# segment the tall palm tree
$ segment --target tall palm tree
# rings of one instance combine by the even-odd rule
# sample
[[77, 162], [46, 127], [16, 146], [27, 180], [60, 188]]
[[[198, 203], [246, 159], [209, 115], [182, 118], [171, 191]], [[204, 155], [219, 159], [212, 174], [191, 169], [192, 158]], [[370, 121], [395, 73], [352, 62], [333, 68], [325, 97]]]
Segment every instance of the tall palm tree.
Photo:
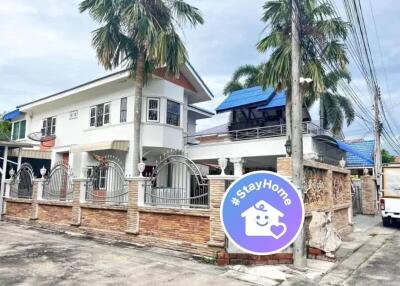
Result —
[[[300, 16], [301, 38], [300, 42], [301, 50], [301, 73], [303, 77], [313, 78], [312, 84], [303, 87], [302, 91], [307, 102], [312, 103], [321, 97], [321, 109], [330, 110], [326, 117], [327, 121], [341, 117], [332, 113], [342, 109], [344, 105], [338, 103], [342, 102], [329, 97], [326, 81], [328, 67], [336, 67], [340, 70], [345, 70], [348, 60], [343, 43], [347, 36], [348, 24], [336, 16], [334, 9], [330, 4], [321, 2], [317, 0], [305, 0], [300, 2], [299, 7], [301, 11]], [[257, 49], [261, 52], [272, 52], [261, 72], [260, 81], [263, 86], [278, 86], [287, 89], [286, 120], [287, 126], [287, 136], [291, 137], [291, 117], [290, 113], [291, 103], [291, 11], [291, 0], [272, 0], [265, 3], [263, 7], [264, 12], [262, 19], [267, 25], [268, 33], [257, 45]], [[334, 124], [336, 129], [339, 120], [334, 123], [329, 121], [329, 124]]]
[[92, 43], [96, 51], [99, 62], [108, 70], [121, 66], [129, 69], [134, 80], [135, 91], [134, 98], [134, 135], [133, 142], [134, 146], [133, 157], [134, 175], [138, 175], [137, 165], [141, 159], [140, 134], [142, 107], [142, 90], [154, 70], [163, 67], [168, 75], [179, 75], [179, 68], [187, 61], [187, 55], [185, 47], [178, 33], [177, 29], [188, 23], [195, 26], [204, 22], [199, 10], [182, 0], [85, 0], [80, 3], [80, 12], [88, 11], [93, 20], [100, 24], [99, 28], [93, 31]]
[[[343, 96], [338, 93], [338, 83], [340, 79], [346, 79], [349, 83], [350, 79], [350, 74], [346, 71], [343, 70], [331, 72], [326, 75], [324, 83], [326, 87], [325, 91], [319, 95], [320, 105], [320, 122], [321, 126], [325, 129], [330, 129], [334, 134], [338, 134], [342, 131], [342, 127], [345, 119], [348, 126], [355, 118], [355, 112], [351, 102], [347, 97]], [[305, 103], [309, 105], [312, 104], [312, 98], [307, 98]], [[306, 101], [311, 100], [311, 103]]]
[[254, 65], [249, 64], [243, 65], [238, 67], [234, 72], [231, 79], [225, 86], [223, 91], [224, 95], [231, 93], [234, 91], [242, 89], [261, 85], [260, 84], [259, 77], [262, 65]]

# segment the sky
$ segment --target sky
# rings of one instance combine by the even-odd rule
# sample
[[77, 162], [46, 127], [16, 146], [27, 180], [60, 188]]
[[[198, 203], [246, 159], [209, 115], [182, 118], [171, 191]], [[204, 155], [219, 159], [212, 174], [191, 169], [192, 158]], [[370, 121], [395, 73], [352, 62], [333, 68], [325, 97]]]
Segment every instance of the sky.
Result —
[[[87, 14], [80, 14], [78, 10], [79, 0], [0, 0], [0, 112], [13, 110], [17, 105], [60, 91], [107, 74], [105, 70], [98, 64], [95, 53], [91, 45], [91, 32], [97, 27]], [[199, 27], [185, 29], [183, 35], [189, 54], [190, 61], [212, 91], [215, 96], [214, 100], [200, 106], [213, 111], [223, 100], [222, 89], [236, 68], [244, 64], [257, 64], [268, 59], [266, 55], [259, 54], [254, 46], [264, 33], [264, 26], [260, 19], [262, 14], [262, 6], [265, 1], [259, 0], [244, 1], [240, 0], [215, 1], [211, 0], [186, 0], [201, 10], [205, 19], [205, 24]], [[400, 111], [400, 93], [396, 87], [400, 87], [400, 51], [398, 47], [400, 43], [398, 29], [400, 25], [400, 2], [395, 0], [366, 0], [362, 2], [377, 72], [389, 118], [393, 123], [393, 129], [400, 132], [397, 115]], [[372, 101], [365, 89], [365, 85], [358, 71], [352, 68], [353, 86], [367, 106], [372, 106]], [[344, 128], [347, 138], [363, 137], [368, 139], [371, 135], [358, 119], [349, 127]], [[198, 131], [227, 122], [227, 114], [221, 114], [210, 119], [198, 121]], [[313, 107], [311, 112], [315, 121], [317, 118], [317, 108]], [[371, 5], [375, 19], [377, 34], [371, 15]]]

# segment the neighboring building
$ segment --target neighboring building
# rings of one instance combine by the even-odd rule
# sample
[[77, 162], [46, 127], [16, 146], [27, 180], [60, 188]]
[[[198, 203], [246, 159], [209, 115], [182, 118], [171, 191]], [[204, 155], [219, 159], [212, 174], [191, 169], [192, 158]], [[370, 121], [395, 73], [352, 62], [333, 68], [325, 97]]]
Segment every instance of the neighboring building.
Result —
[[[132, 174], [137, 167], [132, 164], [133, 153], [134, 82], [129, 76], [129, 71], [121, 71], [46, 97], [20, 105], [18, 109], [5, 115], [4, 119], [12, 122], [12, 139], [17, 142], [37, 143], [33, 150], [23, 150], [22, 157], [34, 160], [51, 160], [53, 166], [58, 161], [68, 162], [75, 176], [84, 176], [83, 172], [96, 163], [93, 155], [102, 156], [112, 156], [119, 161], [127, 174]], [[142, 137], [143, 155], [146, 165], [154, 166], [157, 159], [169, 149], [184, 150], [184, 137], [195, 135], [196, 120], [211, 117], [212, 113], [194, 106], [193, 104], [210, 100], [213, 96], [200, 77], [188, 63], [181, 70], [179, 77], [166, 77], [162, 71], [157, 71], [143, 91], [142, 122]], [[54, 139], [41, 144], [29, 139], [40, 136]]]
[[366, 169], [369, 175], [374, 175], [374, 155], [375, 141], [371, 140], [357, 139], [359, 140], [345, 141], [351, 148], [351, 152], [347, 152], [346, 159], [346, 164], [347, 168], [351, 170], [351, 175], [359, 177], [363, 175]]
[[[277, 92], [271, 88], [264, 90], [260, 87], [254, 87], [233, 92], [225, 99], [217, 109], [217, 113], [230, 112], [230, 119], [229, 123], [221, 125], [199, 132], [194, 137], [189, 137], [187, 150], [190, 158], [200, 163], [212, 166], [217, 165], [218, 158], [222, 157], [229, 158], [231, 163], [226, 170], [228, 174], [239, 174], [243, 171], [248, 172], [256, 170], [265, 170], [276, 171], [277, 158], [286, 156], [286, 132], [285, 113], [286, 95], [284, 91]], [[303, 150], [305, 158], [312, 159], [338, 166], [340, 160], [345, 157], [346, 144], [341, 141], [342, 136], [336, 136], [313, 123], [307, 108], [303, 106], [303, 128], [304, 132], [303, 141]]]

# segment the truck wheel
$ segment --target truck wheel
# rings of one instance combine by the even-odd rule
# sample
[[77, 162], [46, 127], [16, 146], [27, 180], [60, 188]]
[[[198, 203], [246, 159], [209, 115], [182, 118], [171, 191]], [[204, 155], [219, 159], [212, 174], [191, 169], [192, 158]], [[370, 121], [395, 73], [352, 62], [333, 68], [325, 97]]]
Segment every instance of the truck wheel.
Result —
[[382, 218], [382, 222], [384, 227], [388, 227], [391, 226], [391, 219], [389, 218]]

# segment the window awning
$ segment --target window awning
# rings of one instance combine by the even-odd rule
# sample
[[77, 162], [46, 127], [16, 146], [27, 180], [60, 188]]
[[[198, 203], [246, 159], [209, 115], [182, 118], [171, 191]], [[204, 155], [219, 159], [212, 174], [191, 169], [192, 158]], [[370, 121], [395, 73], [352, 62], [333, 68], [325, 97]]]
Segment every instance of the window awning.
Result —
[[257, 104], [261, 105], [262, 104], [268, 102], [275, 93], [275, 89], [271, 87], [264, 90], [261, 86], [244, 89], [233, 92], [217, 107], [216, 112], [219, 113], [227, 111], [246, 106]]
[[119, 140], [112, 140], [114, 141], [96, 142], [98, 143], [85, 144], [75, 145], [71, 147], [71, 152], [87, 152], [91, 151], [108, 150], [128, 151], [129, 149], [129, 141]]
[[24, 114], [18, 110], [18, 109], [15, 110], [7, 113], [3, 116], [3, 120], [6, 121], [11, 121], [11, 120], [20, 116]]
[[[31, 150], [21, 149], [21, 157], [26, 158], [36, 159], [51, 160], [51, 154], [52, 154], [51, 150], [45, 150], [47, 151], [41, 150]], [[14, 149], [10, 152], [9, 156], [18, 157], [18, 150], [16, 149]]]

